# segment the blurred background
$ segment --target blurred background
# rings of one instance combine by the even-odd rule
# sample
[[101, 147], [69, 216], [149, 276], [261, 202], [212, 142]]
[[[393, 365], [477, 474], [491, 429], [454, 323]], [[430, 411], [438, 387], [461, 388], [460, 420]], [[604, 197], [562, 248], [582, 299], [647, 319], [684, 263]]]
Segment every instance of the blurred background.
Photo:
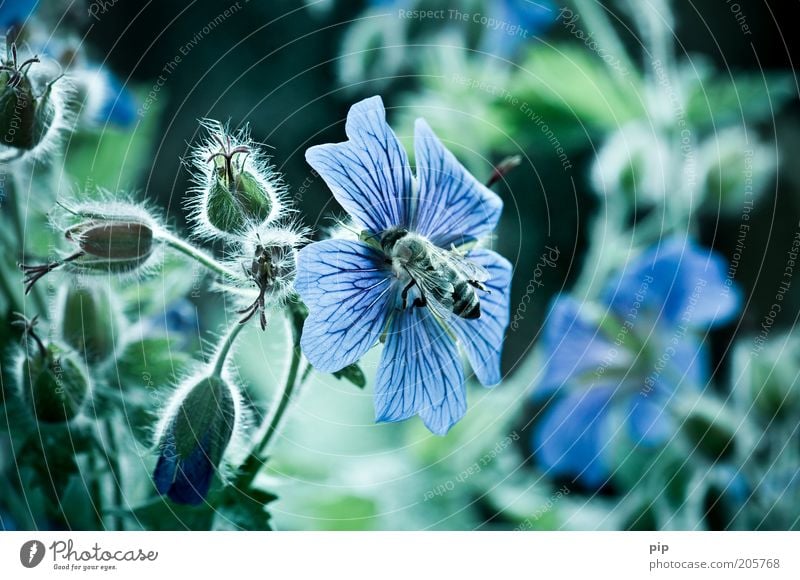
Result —
[[[271, 526], [280, 529], [783, 529], [800, 527], [800, 341], [796, 327], [800, 304], [800, 282], [790, 280], [778, 317], [770, 316], [800, 224], [800, 167], [792, 161], [800, 140], [797, 80], [792, 65], [798, 40], [788, 28], [796, 3], [761, 0], [703, 3], [684, 1], [419, 0], [226, 2], [84, 2], [42, 2], [35, 15], [51, 36], [76, 38], [87, 58], [111, 73], [131, 96], [129, 116], [119, 127], [73, 133], [68, 142], [56, 187], [59, 195], [95, 185], [151, 201], [178, 231], [186, 228], [185, 200], [191, 177], [183, 162], [200, 135], [198, 119], [213, 118], [250, 128], [254, 139], [266, 144], [315, 240], [324, 237], [342, 211], [303, 157], [308, 146], [344, 140], [344, 118], [355, 100], [382, 94], [390, 123], [411, 152], [413, 119], [424, 116], [447, 146], [482, 181], [509, 155], [521, 158], [495, 188], [506, 204], [493, 246], [513, 263], [512, 318], [503, 356], [504, 383], [490, 391], [471, 384], [468, 415], [444, 439], [430, 435], [416, 418], [403, 424], [374, 425], [371, 381], [380, 354], [374, 348], [364, 361], [366, 389], [314, 372], [297, 398], [259, 481], [276, 498], [267, 505]], [[537, 387], [553, 360], [544, 340], [554, 296], [571, 293], [585, 301], [596, 300], [601, 286], [648, 244], [677, 233], [737, 264], [732, 279], [743, 293], [737, 317], [702, 336], [711, 358], [701, 391], [714, 401], [709, 412], [655, 463], [629, 461], [598, 483], [544, 460], [534, 433], [559, 393], [537, 396]], [[11, 426], [0, 449], [4, 473], [0, 506], [4, 527], [94, 528], [115, 518], [123, 529], [234, 528], [229, 517], [153, 506], [147, 439], [154, 405], [148, 401], [126, 419], [138, 453], [122, 458], [121, 473], [130, 482], [118, 510], [97, 520], [92, 510], [63, 500], [66, 487], [83, 487], [84, 461], [61, 468], [42, 442], [32, 456], [44, 461], [27, 480], [19, 475], [20, 456]], [[151, 280], [112, 293], [126, 302], [126, 324], [142, 324], [140, 303], [145, 293], [151, 318], [174, 329], [159, 361], [126, 351], [114, 355], [115, 380], [141, 391], [142, 368], [165, 391], [228, 316], [223, 301], [178, 263]], [[235, 357], [257, 417], [270, 403], [288, 363], [284, 328], [272, 324], [265, 334], [248, 328]], [[766, 353], [745, 369], [740, 361], [767, 319], [771, 321]], [[745, 243], [740, 228], [746, 194], [753, 204]], [[7, 329], [0, 337], [9, 352], [20, 337]], [[609, 225], [614, 208], [625, 208], [616, 225]]]

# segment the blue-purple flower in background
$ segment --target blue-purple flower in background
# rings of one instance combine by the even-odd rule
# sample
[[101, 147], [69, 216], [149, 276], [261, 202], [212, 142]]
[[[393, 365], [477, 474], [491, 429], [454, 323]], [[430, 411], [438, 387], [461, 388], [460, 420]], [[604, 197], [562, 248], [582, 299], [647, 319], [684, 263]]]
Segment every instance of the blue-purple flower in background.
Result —
[[[485, 16], [487, 29], [482, 38], [480, 49], [493, 55], [509, 59], [514, 58], [519, 50], [534, 37], [546, 31], [556, 20], [558, 12], [552, 0], [500, 0], [486, 3], [486, 13], [477, 15], [478, 22], [483, 24]], [[473, 16], [474, 23], [477, 17]]]
[[209, 376], [188, 382], [176, 392], [157, 427], [157, 438], [159, 449], [159, 456], [153, 475], [153, 479], [158, 492], [164, 494], [177, 503], [192, 505], [202, 504], [209, 491], [214, 475], [218, 470], [224, 454], [234, 434], [239, 417], [237, 396], [230, 384], [217, 376]]
[[540, 462], [553, 475], [574, 477], [593, 487], [603, 484], [609, 477], [609, 443], [622, 423], [626, 424], [632, 443], [644, 446], [657, 446], [667, 441], [677, 427], [669, 407], [677, 390], [684, 388], [702, 390], [710, 377], [707, 347], [704, 341], [708, 330], [729, 321], [739, 312], [741, 299], [739, 290], [726, 276], [728, 268], [722, 257], [689, 241], [673, 238], [645, 252], [628, 264], [615, 280], [607, 286], [599, 303], [581, 302], [568, 295], [557, 296], [551, 309], [543, 337], [546, 369], [538, 391], [538, 397], [554, 397], [533, 433], [533, 445]]
[[5, 34], [11, 26], [25, 24], [37, 7], [39, 0], [0, 0], [0, 34]]
[[75, 98], [80, 105], [79, 120], [83, 125], [93, 128], [102, 128], [113, 127], [121, 129], [131, 129], [137, 121], [137, 100], [128, 86], [122, 84], [118, 78], [107, 68], [89, 60], [84, 53], [80, 45], [76, 45], [73, 39], [65, 40], [48, 32], [41, 22], [29, 21], [42, 3], [36, 0], [0, 0], [0, 34], [4, 34], [12, 25], [25, 25], [26, 29], [33, 28], [27, 41], [32, 52], [37, 55], [51, 58], [62, 65], [76, 92]]
[[309, 308], [301, 343], [305, 356], [318, 371], [335, 372], [357, 361], [383, 337], [386, 342], [377, 374], [375, 399], [376, 421], [401, 421], [418, 413], [431, 432], [444, 435], [467, 411], [464, 378], [457, 347], [460, 342], [479, 382], [488, 386], [501, 381], [500, 358], [504, 332], [509, 320], [510, 263], [497, 253], [473, 245], [495, 228], [502, 209], [502, 200], [468, 173], [432, 132], [425, 120], [418, 119], [415, 128], [416, 179], [412, 174], [406, 153], [386, 121], [381, 97], [371, 97], [352, 106], [346, 122], [347, 142], [311, 147], [306, 154], [307, 161], [319, 173], [362, 232], [358, 240], [331, 239], [311, 244], [299, 252], [296, 289]]
[[84, 126], [96, 129], [104, 129], [108, 127], [123, 129], [133, 128], [137, 121], [137, 100], [127, 87], [122, 85], [118, 78], [107, 69], [98, 67], [94, 63], [80, 62], [69, 67], [69, 75], [76, 88], [77, 98], [80, 103], [80, 112], [79, 119]]

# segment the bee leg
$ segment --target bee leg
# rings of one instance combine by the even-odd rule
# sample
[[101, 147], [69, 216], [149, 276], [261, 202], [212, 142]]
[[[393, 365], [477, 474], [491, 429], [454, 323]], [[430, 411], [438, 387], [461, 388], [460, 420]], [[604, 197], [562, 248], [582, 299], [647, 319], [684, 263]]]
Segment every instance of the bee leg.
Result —
[[257, 311], [257, 307], [255, 303], [254, 303], [249, 306], [243, 309], [237, 311], [238, 314], [244, 314], [245, 316], [239, 320], [239, 324], [245, 324], [254, 316]]
[[490, 290], [481, 282], [477, 280], [467, 280], [468, 284], [475, 288], [480, 290], [491, 294], [491, 290]]
[[239, 324], [244, 324], [254, 317], [256, 313], [259, 313], [259, 320], [262, 330], [266, 329], [267, 322], [265, 312], [265, 297], [266, 287], [260, 287], [259, 295], [252, 304], [238, 311], [239, 314], [244, 314], [244, 316], [239, 322]]
[[263, 303], [260, 306], [260, 324], [262, 331], [266, 331], [267, 321], [265, 311], [265, 307]]
[[405, 310], [407, 306], [408, 298], [408, 294], [411, 288], [412, 288], [416, 285], [416, 281], [412, 278], [408, 284], [404, 288], [401, 293], [402, 305], [402, 309]]

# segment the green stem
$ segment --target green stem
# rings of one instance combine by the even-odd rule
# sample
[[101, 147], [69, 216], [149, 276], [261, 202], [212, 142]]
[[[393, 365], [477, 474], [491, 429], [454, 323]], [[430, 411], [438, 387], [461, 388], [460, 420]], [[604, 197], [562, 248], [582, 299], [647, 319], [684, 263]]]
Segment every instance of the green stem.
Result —
[[22, 307], [16, 293], [10, 284], [8, 278], [4, 269], [0, 269], [0, 291], [7, 296], [9, 304], [9, 312], [23, 312]]
[[[112, 481], [112, 497], [111, 502], [112, 508], [116, 513], [121, 509], [123, 499], [122, 480], [113, 422], [109, 419], [104, 421], [106, 444], [104, 449]], [[121, 529], [121, 517], [114, 515], [109, 520], [110, 526], [113, 530], [117, 530]]]
[[214, 360], [211, 376], [220, 378], [224, 369], [225, 363], [230, 353], [230, 351], [235, 341], [239, 334], [246, 325], [238, 322], [232, 326], [220, 344]]
[[[579, 13], [585, 20], [587, 29], [594, 32], [599, 44], [608, 47], [608, 52], [615, 55], [619, 60], [624, 62], [625, 67], [635, 78], [638, 70], [634, 65], [628, 53], [614, 28], [605, 13], [607, 9], [602, 7], [597, 0], [572, 0]], [[617, 70], [611, 66], [611, 70]]]
[[305, 373], [302, 379], [298, 381], [299, 372], [302, 355], [299, 343], [300, 331], [296, 312], [290, 311], [290, 324], [292, 335], [292, 357], [287, 377], [283, 387], [278, 396], [277, 404], [269, 417], [265, 418], [262, 439], [254, 445], [248, 456], [242, 464], [242, 469], [236, 484], [237, 488], [244, 489], [250, 486], [255, 478], [262, 463], [262, 459], [279, 427], [295, 391], [303, 382], [308, 373]]
[[214, 273], [231, 281], [238, 281], [242, 278], [220, 263], [214, 258], [205, 252], [195, 247], [176, 236], [166, 231], [163, 231], [158, 234], [159, 239], [172, 248], [202, 265]]
[[[8, 211], [6, 212], [10, 217], [17, 243], [16, 258], [21, 261], [24, 256], [25, 225], [20, 206], [15, 173], [11, 171], [7, 173], [7, 178], [5, 182], [5, 195], [8, 206]], [[33, 299], [39, 312], [43, 315], [47, 312], [47, 306], [43, 296], [39, 287], [34, 286], [32, 293]]]

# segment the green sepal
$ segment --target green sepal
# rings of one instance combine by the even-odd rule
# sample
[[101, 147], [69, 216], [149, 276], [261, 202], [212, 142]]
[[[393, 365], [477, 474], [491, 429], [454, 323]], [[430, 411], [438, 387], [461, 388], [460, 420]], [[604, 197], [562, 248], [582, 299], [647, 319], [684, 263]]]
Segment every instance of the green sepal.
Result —
[[235, 404], [230, 388], [222, 378], [212, 376], [201, 379], [193, 386], [181, 404], [170, 428], [175, 441], [176, 453], [182, 458], [186, 458], [201, 444], [212, 463], [218, 465], [232, 435], [235, 417]]
[[363, 371], [357, 363], [349, 365], [338, 371], [331, 373], [338, 379], [344, 379], [350, 382], [358, 388], [363, 389], [366, 385], [366, 377]]
[[59, 423], [72, 420], [79, 414], [89, 390], [89, 380], [80, 363], [71, 351], [55, 343], [47, 345], [45, 355], [32, 351], [29, 357], [24, 360], [21, 368], [22, 395], [31, 408], [37, 421], [47, 423]]

